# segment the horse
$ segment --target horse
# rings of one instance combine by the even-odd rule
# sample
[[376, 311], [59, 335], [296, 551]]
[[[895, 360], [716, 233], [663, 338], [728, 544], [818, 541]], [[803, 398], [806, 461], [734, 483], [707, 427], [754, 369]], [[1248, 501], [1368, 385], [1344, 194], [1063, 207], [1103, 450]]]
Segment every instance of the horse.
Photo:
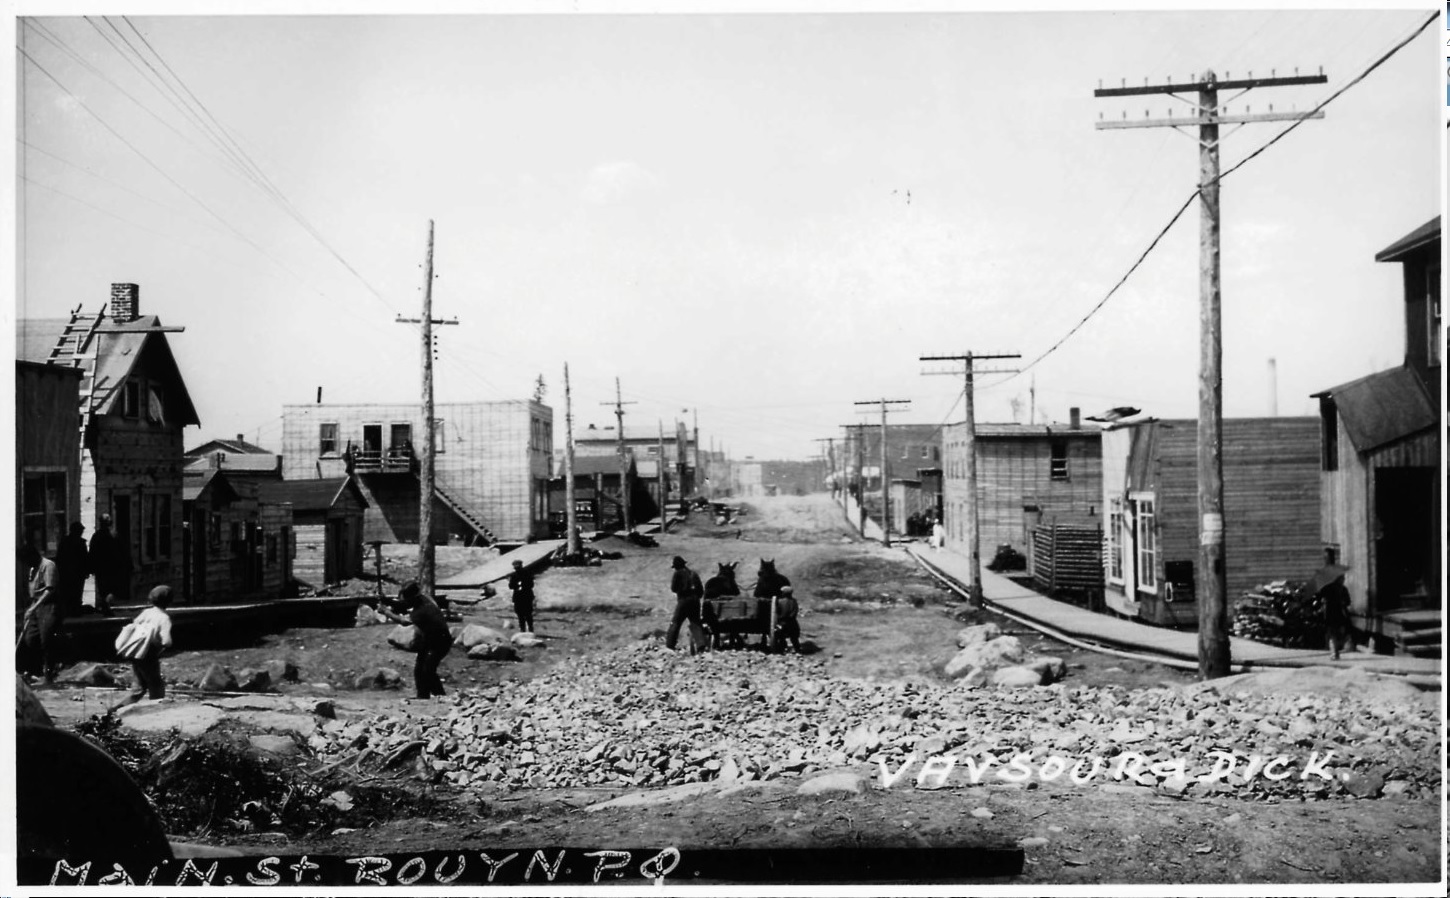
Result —
[[742, 593], [736, 581], [735, 570], [738, 562], [728, 564], [722, 563], [718, 564], [718, 573], [706, 581], [704, 585], [704, 595], [706, 599], [710, 599], [728, 596], [737, 596]]
[[781, 587], [790, 586], [790, 580], [777, 571], [774, 559], [769, 560], [761, 559], [757, 575], [757, 579], [753, 594], [755, 598], [771, 598], [779, 595]]

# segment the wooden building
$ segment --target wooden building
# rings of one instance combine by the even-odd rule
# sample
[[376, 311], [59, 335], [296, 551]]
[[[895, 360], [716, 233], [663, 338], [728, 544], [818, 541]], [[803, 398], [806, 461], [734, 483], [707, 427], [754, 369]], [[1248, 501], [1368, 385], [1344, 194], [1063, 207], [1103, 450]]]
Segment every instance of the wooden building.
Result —
[[[433, 540], [446, 543], [454, 535], [466, 541], [512, 541], [547, 535], [547, 489], [553, 448], [552, 409], [534, 400], [438, 404], [435, 408], [435, 491]], [[417, 542], [419, 487], [417, 450], [421, 447], [422, 409], [416, 404], [284, 405], [282, 475], [286, 480], [327, 479], [353, 474], [368, 501], [367, 524], [370, 535], [388, 542]]]
[[[886, 429], [887, 473], [888, 478], [915, 479], [918, 469], [942, 467], [943, 447], [943, 426], [936, 424], [898, 424], [889, 422]], [[853, 495], [863, 476], [865, 491], [881, 490], [881, 427], [877, 424], [866, 423], [845, 427], [845, 436], [835, 454], [838, 480], [852, 490]]]
[[234, 440], [224, 439], [214, 439], [186, 451], [186, 471], [221, 470], [243, 472], [249, 475], [270, 475], [281, 479], [281, 456], [247, 441], [239, 434]]
[[19, 545], [31, 544], [44, 554], [52, 554], [72, 521], [80, 520], [80, 422], [79, 403], [82, 372], [73, 368], [17, 360], [15, 391], [16, 433], [16, 532]]
[[[1199, 555], [1199, 518], [1197, 494], [1197, 420], [1149, 420], [1109, 427], [1102, 432], [1102, 507], [1105, 511], [1105, 547], [1103, 561], [1106, 606], [1114, 611], [1163, 625], [1196, 628], [1195, 571]], [[1319, 479], [1319, 423], [1312, 417], [1223, 419], [1222, 428], [1224, 558], [1228, 601], [1265, 582], [1308, 577], [1318, 568], [1322, 555], [1318, 539]]]
[[1440, 507], [1442, 480], [1438, 400], [1443, 333], [1440, 322], [1440, 221], [1437, 217], [1376, 255], [1376, 260], [1404, 264], [1405, 364], [1314, 394], [1320, 400], [1322, 485], [1321, 534], [1327, 557], [1349, 568], [1345, 576], [1356, 628], [1380, 636], [1379, 647], [1438, 654], [1441, 619], [1441, 550], [1445, 529]]
[[[706, 480], [710, 478], [708, 454], [699, 450], [698, 433], [677, 420], [672, 428], [661, 433], [659, 427], [625, 426], [623, 448], [640, 461], [657, 459], [662, 451], [677, 498], [693, 496], [704, 489]], [[618, 430], [613, 426], [599, 427], [591, 424], [574, 434], [575, 460], [590, 457], [617, 457], [620, 444]], [[555, 461], [555, 474], [562, 470], [562, 454]]]
[[289, 506], [293, 535], [291, 551], [292, 578], [315, 589], [362, 575], [365, 558], [364, 537], [364, 518], [367, 502], [354, 477], [343, 477], [306, 480], [262, 480], [257, 482], [259, 501], [265, 506]]
[[[979, 548], [984, 564], [991, 560], [998, 546], [1009, 545], [1024, 556], [1029, 553], [1032, 528], [1039, 523], [1095, 524], [1101, 521], [1102, 496], [1101, 433], [1095, 428], [1083, 429], [1074, 408], [1072, 421], [1062, 424], [979, 423], [976, 430], [978, 524], [980, 528]], [[942, 513], [947, 546], [968, 554], [965, 423], [943, 427]]]
[[183, 490], [183, 542], [184, 574], [181, 582], [182, 596], [188, 604], [233, 604], [286, 597], [292, 577], [292, 507], [286, 504], [261, 501], [259, 481], [242, 476], [231, 476], [222, 468], [187, 470]]
[[[621, 467], [617, 456], [598, 456], [575, 457], [573, 465], [575, 488], [576, 524], [585, 532], [624, 529], [621, 483]], [[624, 479], [630, 490], [632, 523], [637, 525], [658, 515], [658, 509], [651, 483], [639, 479], [637, 462], [631, 456]], [[551, 534], [557, 536], [566, 533], [567, 508], [566, 501], [566, 481], [561, 470], [559, 475], [549, 481], [549, 517]]]
[[153, 586], [178, 583], [183, 574], [182, 517], [183, 428], [200, 423], [167, 340], [167, 333], [182, 329], [164, 327], [156, 316], [142, 316], [139, 309], [139, 288], [134, 284], [111, 284], [110, 303], [94, 315], [78, 311], [68, 319], [34, 319], [17, 321], [18, 359], [72, 368], [81, 372], [79, 408], [80, 457], [79, 516], [91, 534], [101, 513], [112, 515], [115, 534], [132, 555], [131, 595], [121, 598], [121, 603], [141, 601]]

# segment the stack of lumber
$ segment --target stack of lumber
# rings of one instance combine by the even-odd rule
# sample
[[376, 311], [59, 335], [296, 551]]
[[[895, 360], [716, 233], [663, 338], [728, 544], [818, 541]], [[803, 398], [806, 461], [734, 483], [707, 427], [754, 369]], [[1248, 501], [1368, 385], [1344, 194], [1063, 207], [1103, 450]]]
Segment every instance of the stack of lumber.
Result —
[[1036, 585], [1047, 590], [1067, 589], [1086, 590], [1103, 588], [1102, 532], [1099, 528], [1053, 524], [1035, 527], [1032, 534], [1033, 545], [1031, 574]]
[[1284, 648], [1322, 648], [1326, 645], [1325, 629], [1321, 603], [1304, 589], [1304, 584], [1282, 580], [1265, 584], [1243, 595], [1235, 605], [1231, 625], [1233, 635]]

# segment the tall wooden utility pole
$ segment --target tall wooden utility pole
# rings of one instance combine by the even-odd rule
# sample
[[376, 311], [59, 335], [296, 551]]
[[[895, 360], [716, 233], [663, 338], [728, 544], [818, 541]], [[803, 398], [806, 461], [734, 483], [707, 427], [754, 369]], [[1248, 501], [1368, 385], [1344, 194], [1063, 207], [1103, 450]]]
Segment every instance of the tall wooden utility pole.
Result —
[[881, 424], [881, 472], [883, 545], [890, 548], [891, 516], [889, 489], [887, 431], [886, 416], [891, 405], [908, 405], [910, 400], [888, 400], [883, 398], [878, 400], [858, 401], [854, 405], [871, 405], [880, 407]]
[[397, 316], [396, 323], [419, 324], [422, 337], [422, 394], [424, 439], [419, 471], [420, 492], [419, 509], [419, 533], [418, 582], [424, 593], [432, 597], [436, 583], [435, 549], [432, 539], [432, 501], [435, 489], [435, 430], [433, 371], [434, 353], [432, 325], [458, 325], [458, 319], [438, 320], [432, 319], [432, 292], [434, 245], [434, 223], [431, 219], [428, 224], [428, 233], [424, 266], [425, 270], [422, 311], [421, 319], [407, 319]]
[[817, 438], [812, 441], [819, 443], [823, 442], [827, 443], [827, 452], [824, 458], [826, 465], [827, 475], [827, 479], [834, 479], [835, 473], [834, 437]]
[[662, 420], [658, 420], [658, 426], [659, 430], [657, 452], [657, 487], [659, 498], [659, 508], [661, 523], [661, 534], [667, 530], [667, 516], [666, 511], [668, 494], [666, 488], [664, 446]]
[[581, 549], [577, 525], [576, 494], [574, 475], [574, 441], [572, 427], [572, 403], [568, 364], [564, 364], [564, 380], [566, 407], [566, 443], [564, 460], [566, 516], [566, 555], [578, 555]]
[[[961, 355], [920, 357], [920, 361], [959, 361], [963, 363], [965, 416], [964, 425], [964, 465], [966, 477], [966, 529], [970, 575], [970, 602], [980, 607], [982, 599], [977, 465], [976, 460], [975, 429], [974, 374], [979, 373], [1008, 373], [993, 371], [975, 371], [975, 360], [1020, 358], [1020, 354], [977, 354], [967, 352]], [[955, 374], [957, 372], [928, 372]]]
[[[623, 520], [626, 534], [633, 532], [630, 499], [630, 485], [628, 481], [629, 457], [626, 448], [623, 419], [624, 415], [623, 405], [636, 404], [632, 401], [627, 403], [622, 401], [622, 395], [620, 389], [620, 380], [616, 376], [616, 401], [612, 404], [615, 408], [617, 423], [617, 453], [619, 457]], [[601, 403], [601, 405], [611, 405], [611, 403]]]
[[848, 427], [856, 427], [856, 452], [857, 492], [856, 499], [858, 506], [858, 529], [864, 538], [864, 528], [866, 517], [864, 502], [865, 481], [864, 468], [864, 424], [848, 425]]
[[[1222, 372], [1220, 252], [1221, 211], [1220, 207], [1219, 128], [1221, 124], [1322, 119], [1323, 113], [1276, 112], [1231, 114], [1219, 106], [1219, 91], [1246, 91], [1258, 88], [1328, 83], [1323, 75], [1262, 78], [1219, 81], [1210, 69], [1194, 82], [1095, 90], [1095, 97], [1117, 97], [1167, 93], [1194, 105], [1196, 114], [1191, 117], [1126, 121], [1098, 121], [1097, 129], [1197, 126], [1199, 147], [1200, 251], [1200, 330], [1199, 417], [1197, 431], [1198, 501], [1200, 517], [1199, 562], [1196, 577], [1196, 598], [1199, 610], [1198, 660], [1201, 679], [1224, 677], [1230, 672], [1230, 649], [1225, 576], [1221, 430], [1222, 426]], [[1197, 103], [1177, 95], [1197, 91]]]
[[694, 469], [694, 491], [697, 495], [701, 493], [701, 482], [704, 478], [704, 470], [701, 465], [701, 459], [698, 420], [698, 408], [692, 410], [693, 415]]

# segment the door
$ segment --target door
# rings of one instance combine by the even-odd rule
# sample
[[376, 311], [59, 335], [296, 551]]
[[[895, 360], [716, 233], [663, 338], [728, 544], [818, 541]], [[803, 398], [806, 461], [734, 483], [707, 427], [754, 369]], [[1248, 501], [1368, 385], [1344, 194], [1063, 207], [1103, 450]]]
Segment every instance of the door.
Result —
[[363, 459], [375, 462], [381, 459], [382, 453], [382, 424], [365, 424], [363, 428]]
[[1434, 469], [1427, 467], [1405, 467], [1401, 468], [1377, 468], [1374, 473], [1374, 495], [1375, 609], [1377, 613], [1434, 607], [1435, 555], [1437, 551]]

